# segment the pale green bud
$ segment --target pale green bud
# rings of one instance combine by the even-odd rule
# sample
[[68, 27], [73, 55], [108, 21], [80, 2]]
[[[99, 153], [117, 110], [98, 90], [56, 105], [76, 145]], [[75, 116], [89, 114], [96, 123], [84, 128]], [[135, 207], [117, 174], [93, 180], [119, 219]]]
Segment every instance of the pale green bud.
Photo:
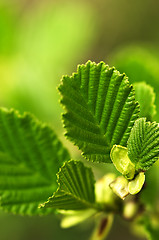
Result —
[[130, 160], [128, 156], [128, 149], [125, 147], [118, 145], [114, 145], [111, 151], [110, 156], [113, 163], [118, 171], [128, 179], [133, 179], [135, 174], [135, 167], [133, 163]]
[[110, 185], [110, 187], [114, 193], [118, 196], [119, 196], [123, 201], [128, 194], [129, 194], [128, 187], [128, 183], [129, 183], [127, 179], [123, 176], [120, 176], [116, 178]]
[[95, 187], [95, 189], [96, 201], [100, 203], [113, 204], [114, 200], [114, 194], [110, 188], [109, 186], [111, 182], [115, 180], [116, 176], [116, 175], [112, 173], [108, 173], [110, 174], [107, 174], [96, 182]]
[[142, 188], [145, 181], [145, 177], [144, 172], [140, 172], [135, 178], [135, 179], [129, 182], [128, 187], [129, 193], [133, 195], [137, 194]]
[[136, 216], [137, 215], [139, 208], [138, 210], [138, 206], [134, 201], [130, 201], [126, 203], [123, 209], [123, 214], [124, 218], [128, 219], [129, 220], [133, 219], [135, 215]]

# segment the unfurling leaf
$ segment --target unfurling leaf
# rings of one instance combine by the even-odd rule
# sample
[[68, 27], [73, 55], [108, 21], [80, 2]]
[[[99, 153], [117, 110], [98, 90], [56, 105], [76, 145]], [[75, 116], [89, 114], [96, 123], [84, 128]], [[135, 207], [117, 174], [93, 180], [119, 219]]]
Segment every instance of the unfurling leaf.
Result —
[[142, 188], [145, 181], [145, 176], [143, 172], [141, 172], [132, 180], [128, 181], [124, 176], [120, 176], [116, 178], [113, 182], [110, 183], [110, 187], [114, 193], [118, 196], [123, 200], [129, 195], [129, 194], [134, 195], [140, 192]]
[[83, 163], [79, 161], [74, 161], [72, 160], [65, 163], [64, 164], [61, 168], [58, 174], [58, 181], [59, 187], [52, 197], [49, 198], [48, 201], [41, 205], [41, 207], [48, 208], [54, 208], [68, 210], [80, 210], [90, 208], [98, 208], [98, 205], [95, 204], [95, 200], [94, 183], [95, 182], [93, 174], [91, 168], [85, 167]]
[[17, 112], [13, 110], [0, 109], [0, 184], [1, 206], [3, 210], [14, 213], [31, 215], [36, 214], [47, 214], [53, 212], [52, 209], [38, 209], [38, 205], [43, 202], [57, 189], [56, 174], [63, 162], [69, 160], [69, 155], [66, 149], [62, 145], [51, 128], [41, 123], [30, 114], [21, 115]]
[[59, 90], [61, 92], [62, 96], [61, 102], [65, 108], [66, 112], [63, 116], [64, 124], [66, 131], [66, 136], [76, 145], [82, 150], [84, 156], [89, 160], [99, 162], [111, 162], [110, 157], [110, 150], [114, 144], [119, 144], [125, 147], [132, 127], [139, 114], [139, 105], [135, 101], [135, 96], [134, 91], [127, 78], [124, 74], [120, 74], [115, 68], [111, 68], [103, 62], [101, 62], [99, 64], [89, 61], [84, 65], [79, 65], [76, 73], [74, 73], [71, 77], [67, 76], [63, 77]]
[[130, 194], [134, 195], [141, 191], [142, 188], [144, 184], [145, 180], [145, 176], [143, 172], [140, 172], [135, 178], [135, 179], [129, 182], [128, 186], [128, 190]]
[[121, 173], [128, 179], [133, 179], [135, 174], [135, 167], [133, 163], [130, 160], [128, 156], [128, 149], [119, 145], [114, 145], [111, 151], [111, 155], [110, 153], [111, 159], [117, 170]]

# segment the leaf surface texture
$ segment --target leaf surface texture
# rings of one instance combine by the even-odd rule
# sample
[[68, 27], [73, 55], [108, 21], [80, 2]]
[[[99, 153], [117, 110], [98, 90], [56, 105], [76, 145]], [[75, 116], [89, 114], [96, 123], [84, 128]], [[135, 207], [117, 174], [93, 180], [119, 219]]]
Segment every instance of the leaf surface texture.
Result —
[[135, 122], [134, 126], [131, 131], [130, 137], [128, 141], [128, 155], [130, 159], [134, 164], [135, 165], [135, 169], [139, 171], [142, 170], [144, 171], [149, 169], [153, 164], [153, 163], [157, 161], [159, 156], [159, 124], [155, 122], [149, 123], [151, 122], [146, 122], [146, 118], [140, 118]]
[[84, 65], [79, 65], [76, 73], [74, 73], [71, 77], [67, 76], [63, 77], [59, 90], [62, 96], [61, 102], [63, 105], [66, 111], [63, 116], [64, 124], [66, 131], [66, 136], [76, 145], [82, 150], [84, 156], [91, 161], [102, 162], [111, 162], [110, 157], [110, 149], [115, 144], [126, 146], [127, 141], [132, 127], [139, 114], [139, 105], [135, 101], [134, 91], [127, 78], [124, 74], [120, 74], [115, 68], [111, 68], [103, 62], [101, 62], [99, 64], [89, 61]]
[[0, 185], [1, 205], [4, 210], [9, 212], [26, 215], [51, 213], [51, 209], [38, 209], [38, 205], [47, 199], [57, 188], [56, 177], [56, 172], [58, 172], [60, 167], [64, 161], [69, 160], [69, 155], [66, 149], [62, 145], [51, 128], [48, 126], [41, 123], [30, 114], [21, 115], [17, 112], [13, 110], [0, 109]]
[[43, 207], [51, 207], [59, 209], [70, 210], [80, 210], [88, 208], [96, 208], [95, 201], [94, 182], [95, 182], [93, 174], [91, 168], [85, 167], [83, 163], [78, 161], [74, 161], [72, 160], [65, 163], [64, 164], [57, 175], [59, 187], [57, 191], [53, 196], [49, 198], [47, 202], [41, 205]]

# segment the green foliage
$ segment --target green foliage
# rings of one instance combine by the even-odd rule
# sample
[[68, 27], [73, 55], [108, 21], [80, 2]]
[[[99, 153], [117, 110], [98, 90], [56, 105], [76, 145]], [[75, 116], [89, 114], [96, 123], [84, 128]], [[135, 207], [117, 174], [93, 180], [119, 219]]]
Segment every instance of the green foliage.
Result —
[[46, 125], [41, 123], [30, 114], [19, 115], [19, 113], [13, 110], [0, 109], [0, 183], [1, 205], [4, 210], [10, 212], [20, 214], [44, 214], [53, 212], [53, 209], [38, 209], [38, 205], [47, 199], [57, 188], [56, 179], [55, 175], [62, 163], [70, 158], [68, 153], [57, 138], [52, 129]]
[[[61, 102], [65, 109], [63, 116], [64, 126], [66, 130], [66, 136], [76, 145], [81, 149], [85, 158], [96, 162], [113, 163], [116, 168], [123, 176], [109, 173], [96, 183], [92, 169], [86, 166], [80, 161], [70, 160], [69, 154], [58, 139], [52, 129], [48, 126], [41, 123], [28, 113], [21, 115], [17, 112], [13, 110], [8, 110], [0, 108], [0, 184], [1, 206], [5, 211], [25, 215], [47, 214], [54, 212], [56, 208], [64, 217], [61, 225], [64, 227], [69, 227], [79, 223], [94, 215], [96, 218], [101, 217], [98, 221], [97, 228], [93, 234], [91, 239], [96, 239], [98, 234], [99, 239], [103, 239], [108, 233], [115, 213], [120, 213], [120, 215], [129, 219], [135, 218], [142, 205], [148, 206], [150, 216], [152, 215], [155, 220], [158, 215], [158, 209], [154, 215], [154, 210], [157, 205], [154, 201], [154, 209], [149, 207], [150, 201], [146, 197], [144, 202], [143, 199], [144, 193], [141, 197], [142, 204], [139, 202], [138, 197], [132, 196], [125, 201], [124, 199], [130, 194], [135, 195], [140, 192], [143, 187], [145, 180], [145, 176], [144, 172], [150, 168], [157, 160], [159, 156], [159, 124], [155, 122], [149, 122], [144, 118], [139, 118], [139, 104], [135, 100], [135, 92], [127, 77], [102, 62], [98, 64], [89, 61], [84, 65], [79, 65], [76, 73], [71, 76], [64, 76], [60, 85], [59, 90], [62, 96]], [[142, 82], [135, 85], [137, 99], [141, 106], [140, 116], [146, 117], [153, 120], [155, 113], [155, 96], [152, 88], [148, 85]], [[142, 221], [141, 225], [144, 225], [148, 236], [150, 240], [154, 240], [158, 235], [158, 229], [156, 232], [156, 225], [146, 221]]]
[[155, 95], [153, 88], [149, 85], [144, 82], [141, 82], [133, 84], [135, 91], [135, 96], [137, 101], [139, 102], [140, 106], [140, 117], [146, 117], [146, 119], [151, 121], [153, 120], [155, 115], [156, 115]]
[[47, 202], [41, 205], [43, 207], [51, 207], [59, 209], [70, 210], [80, 210], [88, 208], [92, 208], [97, 207], [95, 204], [94, 181], [95, 182], [93, 174], [91, 168], [85, 167], [83, 163], [79, 161], [74, 161], [72, 160], [65, 163], [64, 164], [60, 170], [57, 176], [58, 176], [58, 185], [59, 185], [58, 189], [54, 194]]
[[123, 74], [120, 74], [115, 68], [111, 68], [102, 62], [98, 64], [89, 61], [84, 65], [79, 65], [76, 73], [70, 77], [66, 76], [63, 77], [59, 90], [63, 96], [61, 101], [67, 112], [63, 115], [64, 125], [67, 131], [66, 136], [78, 146], [82, 150], [84, 157], [90, 160], [98, 162], [110, 162], [110, 150], [114, 144], [119, 144], [125, 147], [132, 127], [139, 114], [139, 105], [135, 101], [134, 90], [129, 84], [128, 78]]
[[133, 128], [132, 128], [130, 136], [128, 142], [128, 155], [130, 159], [135, 166], [136, 171], [144, 171], [149, 169], [153, 164], [153, 163], [157, 161], [159, 156], [159, 124], [154, 122], [152, 123], [148, 122], [147, 123], [145, 118], [141, 118], [137, 120], [136, 121]]

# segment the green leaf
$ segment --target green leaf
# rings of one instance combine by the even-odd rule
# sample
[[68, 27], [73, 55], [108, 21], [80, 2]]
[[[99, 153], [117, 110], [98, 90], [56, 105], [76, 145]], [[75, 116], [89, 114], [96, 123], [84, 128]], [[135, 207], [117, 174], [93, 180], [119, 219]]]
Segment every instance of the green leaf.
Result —
[[59, 209], [70, 210], [80, 210], [88, 208], [96, 208], [95, 201], [94, 182], [95, 182], [93, 174], [91, 169], [87, 167], [85, 167], [83, 163], [79, 161], [74, 161], [72, 160], [65, 163], [64, 164], [57, 175], [58, 179], [59, 189], [58, 187], [57, 191], [48, 199], [49, 200], [40, 206], [45, 208], [50, 207]]
[[66, 112], [63, 116], [64, 124], [67, 131], [66, 136], [76, 145], [82, 150], [84, 156], [91, 161], [104, 162], [111, 162], [110, 157], [110, 150], [114, 144], [119, 144], [125, 147], [132, 127], [139, 114], [139, 105], [135, 102], [134, 91], [127, 78], [124, 74], [120, 74], [115, 68], [111, 68], [103, 62], [101, 62], [99, 64], [89, 61], [84, 65], [79, 65], [76, 73], [74, 73], [71, 77], [67, 76], [63, 77], [59, 90], [61, 92], [62, 96], [61, 102], [65, 108]]
[[56, 175], [62, 163], [70, 158], [68, 153], [59, 141], [51, 128], [41, 123], [30, 114], [19, 115], [19, 113], [13, 110], [0, 109], [0, 184], [1, 206], [6, 211], [19, 214], [43, 214], [52, 212], [51, 209], [38, 209], [38, 205], [46, 200], [57, 188]]
[[135, 89], [135, 93], [136, 99], [139, 103], [140, 105], [140, 117], [146, 117], [146, 119], [151, 121], [153, 120], [155, 115], [156, 115], [155, 95], [153, 88], [149, 85], [144, 82], [138, 82], [140, 83], [136, 83], [133, 85]]
[[128, 155], [130, 159], [135, 166], [136, 171], [145, 171], [149, 169], [153, 164], [153, 163], [157, 161], [159, 156], [159, 124], [155, 122], [151, 123], [150, 122], [146, 122], [146, 118], [141, 118], [137, 120], [136, 121], [133, 128], [132, 128], [130, 136], [128, 142]]

